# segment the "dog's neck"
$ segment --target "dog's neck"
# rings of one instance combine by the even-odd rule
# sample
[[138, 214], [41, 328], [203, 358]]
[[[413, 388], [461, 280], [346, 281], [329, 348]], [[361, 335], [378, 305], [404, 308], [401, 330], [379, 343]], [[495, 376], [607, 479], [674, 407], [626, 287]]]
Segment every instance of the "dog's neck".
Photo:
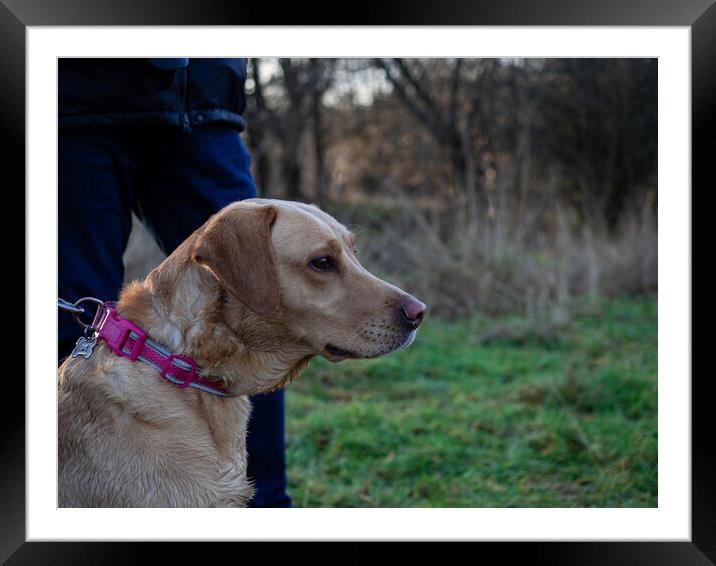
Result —
[[119, 312], [146, 330], [151, 337], [173, 351], [192, 357], [208, 376], [220, 379], [232, 394], [249, 395], [274, 390], [288, 383], [303, 371], [314, 354], [308, 346], [295, 338], [274, 321], [257, 315], [223, 290], [213, 276], [204, 268], [190, 261], [165, 261], [143, 281], [130, 284], [123, 291], [117, 305]]

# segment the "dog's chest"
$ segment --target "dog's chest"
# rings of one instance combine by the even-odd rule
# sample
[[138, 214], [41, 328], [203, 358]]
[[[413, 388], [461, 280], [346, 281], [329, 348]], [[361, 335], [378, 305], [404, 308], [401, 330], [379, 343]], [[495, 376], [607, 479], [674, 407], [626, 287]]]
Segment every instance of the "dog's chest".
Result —
[[104, 469], [109, 481], [105, 488], [117, 495], [117, 490], [127, 499], [110, 506], [151, 507], [241, 507], [246, 505], [252, 493], [246, 474], [246, 453], [239, 444], [230, 454], [221, 454], [208, 442], [194, 442], [197, 435], [190, 435], [177, 442], [165, 439], [159, 445], [154, 441], [141, 447], [136, 440], [131, 443], [131, 448], [121, 443], [124, 456], [116, 461], [112, 470]]
[[[123, 388], [106, 386], [111, 375], [85, 374], [61, 380], [59, 420], [60, 478], [60, 507], [210, 507], [245, 506], [252, 493], [246, 474], [246, 458], [245, 438], [250, 409], [249, 401], [245, 398], [213, 399], [202, 393], [176, 390], [164, 385], [142, 389], [143, 403], [137, 404], [127, 400], [140, 398], [139, 391], [134, 391], [131, 384], [140, 382], [137, 375]], [[196, 403], [188, 402], [192, 399], [181, 395], [192, 395]]]
[[244, 507], [253, 492], [246, 476], [247, 462], [245, 443], [247, 412], [241, 411], [222, 427], [205, 421], [195, 424], [191, 433], [169, 439], [163, 434], [162, 457], [152, 469], [153, 480], [157, 485], [159, 493], [168, 494], [170, 506], [199, 507]]

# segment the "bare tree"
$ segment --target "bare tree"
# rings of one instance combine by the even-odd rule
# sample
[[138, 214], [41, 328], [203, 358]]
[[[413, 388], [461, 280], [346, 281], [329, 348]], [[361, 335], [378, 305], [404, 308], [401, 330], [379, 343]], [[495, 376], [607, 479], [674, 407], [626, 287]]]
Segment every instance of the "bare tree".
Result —
[[[486, 80], [494, 70], [495, 59], [481, 68], [476, 84], [471, 84], [469, 97], [463, 94], [465, 80], [463, 76], [464, 58], [452, 60], [447, 89], [447, 96], [440, 97], [430, 90], [430, 84], [444, 82], [442, 78], [432, 79], [420, 60], [390, 59], [374, 59], [375, 64], [384, 70], [385, 75], [399, 98], [424, 127], [429, 131], [439, 146], [446, 148], [457, 185], [462, 188], [466, 198], [468, 222], [477, 221], [479, 207], [485, 200], [485, 194], [480, 182], [485, 171], [481, 155], [489, 146], [489, 137], [486, 130], [483, 107], [479, 98]], [[476, 128], [483, 128], [479, 147], [475, 143], [475, 132]]]
[[[252, 86], [250, 101], [249, 139], [256, 162], [256, 175], [265, 195], [269, 193], [270, 169], [268, 156], [272, 143], [280, 149], [276, 175], [283, 186], [283, 197], [294, 200], [305, 200], [307, 196], [304, 189], [306, 173], [305, 145], [307, 134], [313, 142], [311, 150], [315, 161], [314, 201], [324, 203], [326, 192], [325, 161], [325, 133], [323, 96], [331, 85], [334, 60], [324, 59], [293, 59], [283, 58], [277, 60], [279, 73], [275, 73], [269, 78], [262, 76], [260, 59], [252, 59], [250, 67]], [[271, 96], [266, 92], [269, 88], [274, 92]]]
[[315, 178], [314, 201], [320, 206], [325, 205], [327, 188], [325, 164], [326, 138], [325, 126], [323, 118], [324, 110], [324, 104], [323, 99], [324, 95], [331, 85], [335, 60], [329, 59], [320, 59], [312, 58], [309, 62], [309, 69], [313, 146], [315, 161]]
[[270, 167], [270, 148], [269, 131], [272, 126], [271, 122], [272, 114], [267, 106], [263, 91], [263, 84], [260, 70], [261, 59], [254, 58], [249, 60], [249, 76], [252, 80], [253, 89], [252, 96], [248, 97], [251, 115], [247, 121], [248, 143], [253, 159], [258, 193], [264, 197], [272, 197]]

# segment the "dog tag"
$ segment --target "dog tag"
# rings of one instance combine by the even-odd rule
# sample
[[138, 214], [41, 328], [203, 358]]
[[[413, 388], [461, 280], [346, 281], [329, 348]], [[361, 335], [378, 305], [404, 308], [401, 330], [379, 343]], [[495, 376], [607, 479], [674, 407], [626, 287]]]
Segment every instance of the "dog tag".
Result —
[[74, 349], [71, 354], [71, 357], [75, 358], [81, 356], [86, 359], [90, 357], [93, 351], [94, 346], [96, 345], [97, 339], [96, 337], [89, 338], [82, 336], [78, 340]]

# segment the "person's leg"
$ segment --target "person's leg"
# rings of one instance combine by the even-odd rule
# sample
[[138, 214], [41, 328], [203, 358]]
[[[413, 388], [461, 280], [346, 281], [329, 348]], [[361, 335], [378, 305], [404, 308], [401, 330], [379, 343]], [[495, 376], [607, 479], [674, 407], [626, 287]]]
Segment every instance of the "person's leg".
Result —
[[137, 182], [137, 196], [135, 212], [152, 234], [162, 250], [168, 255], [213, 214], [230, 203], [256, 196], [256, 189], [250, 171], [249, 156], [239, 135], [234, 129], [228, 127], [206, 126], [186, 133], [177, 128], [161, 127], [146, 130], [136, 141], [140, 146], [141, 159]]
[[[132, 163], [126, 151], [121, 132], [105, 128], [68, 131], [60, 131], [58, 142], [58, 296], [72, 302], [84, 296], [91, 296], [104, 300], [115, 300], [123, 281], [123, 255], [131, 228], [131, 196], [130, 183], [132, 172]], [[60, 312], [58, 316], [58, 362], [70, 354], [82, 330], [68, 313]]]
[[[142, 143], [143, 160], [140, 169], [138, 184], [137, 214], [153, 235], [164, 252], [169, 254], [213, 214], [230, 203], [256, 196], [256, 190], [250, 173], [249, 156], [237, 132], [229, 127], [207, 126], [188, 133], [173, 129], [161, 129], [145, 136]], [[248, 475], [255, 483], [256, 493], [249, 506], [257, 507], [289, 507], [292, 503], [286, 491], [283, 391], [270, 394], [251, 397], [253, 408], [247, 437]]]
[[248, 475], [255, 480], [256, 493], [249, 503], [249, 507], [292, 507], [292, 501], [287, 492], [287, 481], [285, 467], [284, 390], [279, 390], [272, 393], [252, 396], [252, 413], [247, 436], [248, 466]]

